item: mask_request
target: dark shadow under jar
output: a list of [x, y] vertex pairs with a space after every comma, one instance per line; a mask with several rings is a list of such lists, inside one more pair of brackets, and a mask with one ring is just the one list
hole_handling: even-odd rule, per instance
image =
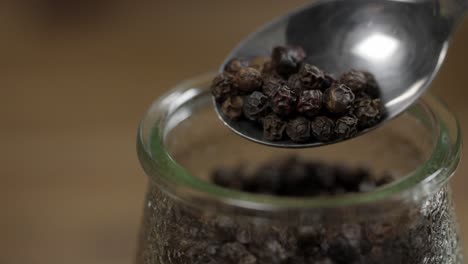
[[[137, 260], [139, 264], [217, 263], [262, 264], [348, 263], [462, 264], [462, 256], [456, 219], [448, 180], [454, 173], [461, 155], [461, 139], [458, 123], [452, 114], [434, 97], [427, 95], [403, 114], [380, 128], [349, 141], [318, 148], [290, 150], [266, 147], [246, 140], [231, 132], [215, 115], [208, 86], [213, 75], [209, 74], [181, 84], [153, 104], [141, 123], [138, 135], [138, 153], [141, 164], [150, 179], [147, 194]], [[293, 154], [311, 160], [367, 166], [375, 173], [390, 172], [398, 178], [392, 183], [369, 192], [310, 198], [282, 197], [254, 194], [218, 187], [208, 180], [215, 168], [243, 164], [246, 170], [253, 169], [267, 160]]]

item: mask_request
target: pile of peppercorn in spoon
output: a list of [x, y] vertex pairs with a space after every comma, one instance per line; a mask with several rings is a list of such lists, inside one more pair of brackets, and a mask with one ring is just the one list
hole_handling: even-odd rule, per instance
[[286, 46], [277, 46], [272, 51], [271, 58], [265, 57], [258, 57], [250, 61], [240, 58], [236, 58], [227, 63], [223, 71], [213, 81], [211, 88], [212, 93], [217, 103], [221, 105], [221, 113], [233, 122], [249, 122], [263, 131], [263, 139], [267, 141], [278, 141], [288, 139], [298, 143], [323, 142], [332, 142], [347, 139], [355, 136], [358, 132], [375, 126], [385, 117], [385, 109], [379, 97], [379, 87], [373, 75], [365, 71], [351, 70], [343, 74], [339, 80], [315, 66], [304, 62], [306, 55], [302, 47]]

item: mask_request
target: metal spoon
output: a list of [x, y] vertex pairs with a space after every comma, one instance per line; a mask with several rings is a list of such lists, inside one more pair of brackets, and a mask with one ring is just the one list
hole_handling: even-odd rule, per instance
[[[221, 68], [231, 59], [237, 57], [249, 58], [269, 55], [273, 47], [280, 45], [295, 45], [302, 46], [308, 54], [306, 61], [338, 76], [349, 69], [361, 69], [370, 71], [375, 75], [381, 88], [382, 99], [388, 114], [381, 124], [398, 115], [418, 99], [429, 86], [443, 63], [447, 50], [449, 41], [458, 25], [463, 20], [463, 16], [468, 6], [468, 0], [319, 0], [277, 19], [246, 38], [226, 59]], [[236, 133], [250, 140], [270, 146], [290, 148], [314, 147], [335, 142], [315, 142], [304, 144], [293, 142], [289, 140], [279, 141], [264, 141], [261, 130], [249, 121], [232, 121], [221, 113], [220, 104], [216, 104], [216, 111], [223, 122]], [[366, 133], [370, 129], [359, 132]]]

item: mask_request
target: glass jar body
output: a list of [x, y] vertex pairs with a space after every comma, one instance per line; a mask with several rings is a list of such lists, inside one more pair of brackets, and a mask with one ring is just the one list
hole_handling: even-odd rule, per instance
[[444, 187], [414, 207], [402, 208], [391, 213], [377, 215], [373, 218], [363, 219], [359, 217], [354, 218], [350, 212], [328, 212], [327, 216], [303, 216], [292, 220], [286, 215], [281, 219], [275, 220], [252, 216], [226, 215], [198, 210], [177, 201], [161, 192], [157, 186], [150, 185], [147, 197], [137, 263], [144, 264], [229, 263], [356, 263], [459, 264], [463, 263], [453, 206], [449, 187]]
[[[184, 83], [154, 105], [142, 124], [138, 145], [140, 161], [150, 179], [146, 200], [137, 261], [138, 264], [215, 263], [269, 264], [280, 263], [354, 263], [463, 264], [455, 214], [452, 203], [448, 178], [453, 174], [459, 158], [460, 145], [456, 122], [446, 110], [432, 98], [428, 98], [388, 125], [357, 139], [319, 149], [287, 150], [268, 148], [248, 142], [227, 130], [215, 116], [207, 89], [209, 76], [191, 83]], [[389, 186], [365, 195], [344, 195], [340, 197], [307, 199], [297, 198], [283, 198], [246, 194], [217, 187], [207, 181], [215, 167], [242, 163], [248, 168], [254, 168], [263, 161], [292, 154], [307, 159], [368, 165], [375, 172], [391, 171], [401, 178]]]

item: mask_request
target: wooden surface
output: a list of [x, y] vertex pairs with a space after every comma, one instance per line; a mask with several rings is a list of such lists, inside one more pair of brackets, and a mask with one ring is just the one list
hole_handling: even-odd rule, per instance
[[[0, 263], [88, 263], [132, 263], [146, 182], [135, 155], [135, 136], [138, 122], [151, 102], [162, 93], [181, 80], [215, 68], [237, 41], [261, 24], [286, 10], [306, 2], [298, 0], [213, 1], [193, 1], [197, 6], [190, 5], [188, 1], [65, 1], [43, 0], [15, 1], [11, 0], [0, 3], [0, 117], [2, 122], [0, 132]], [[442, 97], [459, 117], [466, 137], [468, 130], [468, 75], [466, 63], [468, 51], [468, 23], [465, 23], [454, 40], [446, 62], [432, 89], [436, 93]], [[468, 182], [468, 169], [463, 161], [453, 182], [460, 222], [468, 235], [468, 192], [464, 189]]]

